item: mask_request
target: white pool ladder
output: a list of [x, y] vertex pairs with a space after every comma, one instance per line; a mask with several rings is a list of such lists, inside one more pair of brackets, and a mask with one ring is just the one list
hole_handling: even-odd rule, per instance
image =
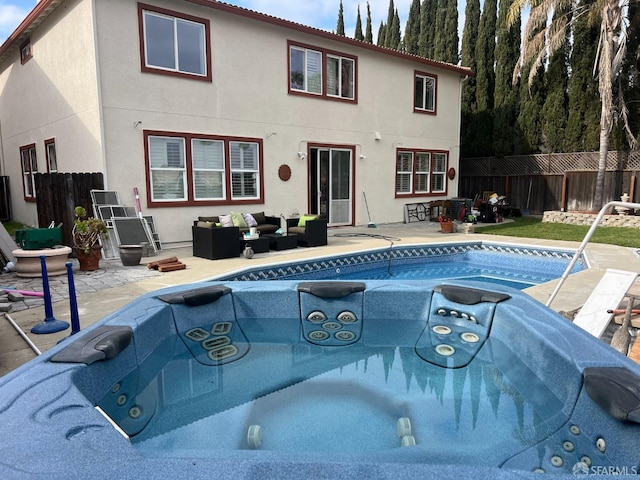
[[546, 306], [549, 307], [555, 298], [558, 292], [564, 283], [569, 274], [586, 247], [597, 227], [608, 210], [612, 207], [624, 207], [632, 209], [640, 209], [640, 203], [634, 203], [618, 201], [611, 201], [602, 207], [578, 249], [562, 275], [558, 283], [546, 303]]

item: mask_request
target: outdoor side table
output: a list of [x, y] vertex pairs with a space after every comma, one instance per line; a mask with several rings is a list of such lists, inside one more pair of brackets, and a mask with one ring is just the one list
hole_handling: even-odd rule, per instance
[[260, 236], [260, 237], [252, 239], [244, 239], [242, 236], [240, 239], [240, 251], [242, 252], [247, 244], [251, 247], [254, 253], [265, 253], [269, 251], [270, 247], [270, 243], [269, 239], [264, 236]]
[[276, 251], [297, 248], [297, 235], [293, 234], [287, 235], [265, 234], [264, 237], [268, 238], [269, 242], [270, 249]]

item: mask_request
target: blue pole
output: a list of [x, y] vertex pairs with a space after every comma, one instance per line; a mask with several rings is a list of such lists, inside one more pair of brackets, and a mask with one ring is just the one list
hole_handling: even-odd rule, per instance
[[80, 332], [80, 322], [77, 303], [73, 272], [71, 262], [67, 262], [66, 265], [69, 288], [70, 303], [70, 307], [71, 323], [72, 330], [70, 335]]
[[36, 325], [31, 329], [31, 333], [38, 334], [42, 334], [55, 333], [69, 328], [69, 323], [55, 319], [53, 313], [46, 263], [46, 256], [42, 255], [40, 257], [43, 286], [45, 309], [45, 321]]

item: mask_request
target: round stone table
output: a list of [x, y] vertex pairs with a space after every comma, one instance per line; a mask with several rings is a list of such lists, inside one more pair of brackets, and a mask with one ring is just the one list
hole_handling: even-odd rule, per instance
[[73, 250], [69, 247], [64, 246], [57, 248], [52, 248], [36, 250], [29, 250], [17, 249], [12, 252], [16, 259], [16, 273], [18, 277], [41, 277], [42, 275], [40, 256], [44, 255], [48, 276], [62, 275], [66, 273], [66, 264], [69, 255]]

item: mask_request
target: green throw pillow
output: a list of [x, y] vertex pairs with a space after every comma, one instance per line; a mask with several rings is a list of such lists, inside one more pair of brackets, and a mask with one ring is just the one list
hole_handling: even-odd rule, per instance
[[246, 228], [248, 226], [247, 225], [241, 213], [233, 212], [231, 212], [231, 218], [234, 226], [242, 228]]
[[306, 222], [314, 220], [318, 217], [314, 215], [302, 215], [299, 220], [298, 225], [300, 227], [304, 227], [306, 226]]

